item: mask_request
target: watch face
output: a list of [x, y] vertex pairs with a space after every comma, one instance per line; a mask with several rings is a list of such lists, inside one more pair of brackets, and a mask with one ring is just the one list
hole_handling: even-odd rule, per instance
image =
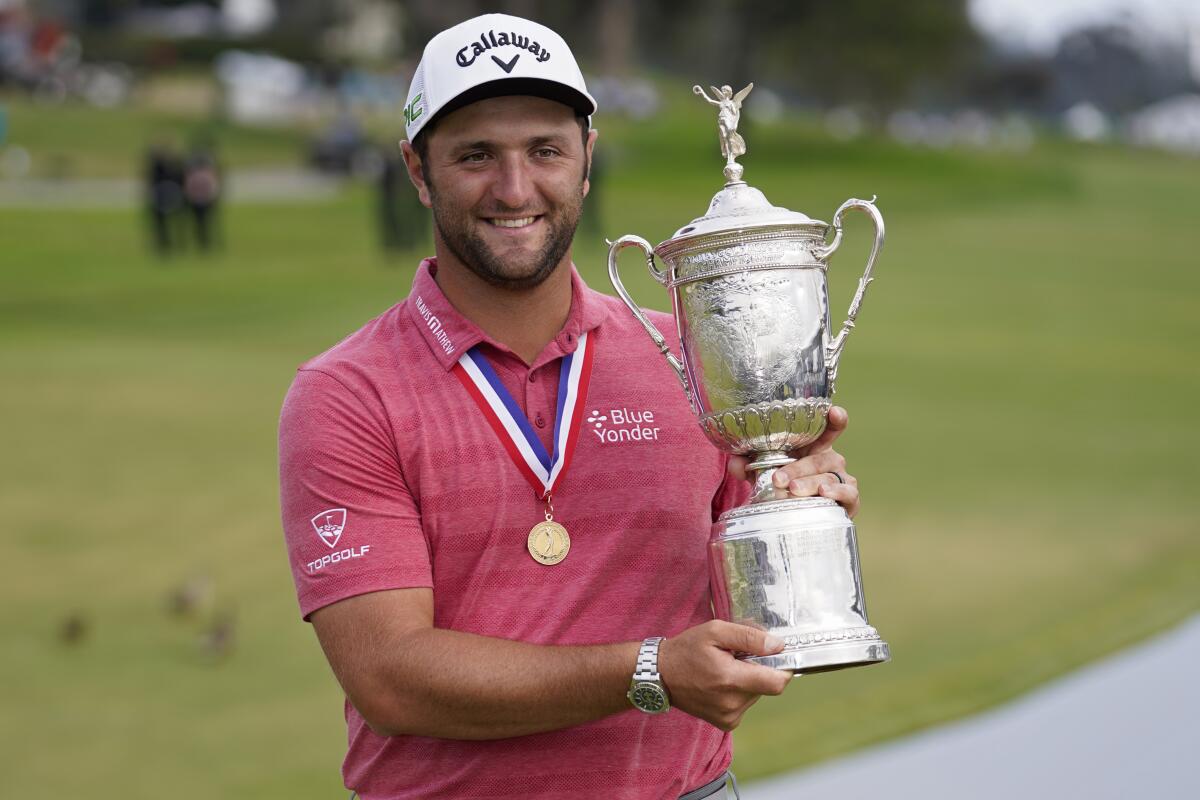
[[642, 682], [634, 685], [629, 694], [629, 698], [633, 705], [645, 712], [652, 713], [660, 713], [667, 710], [669, 704], [665, 691], [658, 684], [647, 682]]

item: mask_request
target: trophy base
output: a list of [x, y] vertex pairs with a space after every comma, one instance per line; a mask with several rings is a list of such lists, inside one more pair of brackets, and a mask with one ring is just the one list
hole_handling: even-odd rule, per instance
[[847, 643], [787, 649], [776, 655], [744, 657], [744, 660], [781, 670], [789, 670], [798, 674], [811, 674], [887, 662], [890, 658], [890, 652], [886, 641]]
[[735, 508], [723, 513], [714, 526], [709, 548], [710, 584], [715, 618], [761, 629], [783, 641], [784, 651], [767, 657], [739, 653], [740, 658], [774, 668], [809, 674], [890, 661], [889, 647], [868, 619], [860, 572], [855, 526], [842, 507], [828, 498], [810, 497], [763, 502]]

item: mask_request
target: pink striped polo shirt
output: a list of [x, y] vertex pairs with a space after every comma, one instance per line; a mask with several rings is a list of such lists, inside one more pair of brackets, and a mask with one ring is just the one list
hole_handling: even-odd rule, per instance
[[[714, 515], [745, 500], [749, 487], [726, 477], [724, 457], [704, 439], [675, 376], [641, 327], [617, 299], [590, 290], [572, 267], [572, 310], [560, 333], [530, 365], [454, 310], [435, 283], [436, 262], [421, 263], [410, 296], [328, 351], [300, 367], [283, 406], [280, 431], [281, 506], [288, 553], [303, 615], [353, 595], [396, 588], [432, 587], [436, 627], [545, 645], [585, 645], [670, 636], [710, 618], [706, 545]], [[677, 709], [655, 717], [633, 709], [590, 723], [548, 733], [491, 741], [463, 741], [410, 736], [378, 737], [347, 701], [348, 749], [343, 766], [344, 783], [365, 798], [671, 798], [711, 781], [729, 765], [730, 736]], [[571, 465], [554, 492], [555, 516], [572, 534], [570, 555], [555, 567], [536, 563], [525, 548], [528, 531], [545, 509], [452, 370], [461, 353], [477, 344], [546, 447], [550, 450], [561, 361], [585, 331], [595, 351], [581, 434]], [[677, 347], [672, 318], [653, 312], [652, 319]]]

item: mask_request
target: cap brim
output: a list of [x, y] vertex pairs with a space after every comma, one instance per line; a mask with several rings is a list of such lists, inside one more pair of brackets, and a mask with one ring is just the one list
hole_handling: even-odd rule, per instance
[[582, 116], [589, 116], [595, 113], [596, 106], [593, 100], [581, 92], [565, 84], [540, 78], [517, 77], [497, 79], [480, 84], [461, 93], [436, 111], [426, 123], [426, 126], [433, 121], [467, 105], [493, 97], [521, 95], [543, 97], [566, 105]]

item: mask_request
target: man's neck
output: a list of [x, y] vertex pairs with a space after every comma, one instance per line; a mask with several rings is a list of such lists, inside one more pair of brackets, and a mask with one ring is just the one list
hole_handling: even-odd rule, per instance
[[570, 254], [540, 285], [528, 289], [510, 290], [491, 285], [464, 266], [451, 259], [444, 260], [439, 256], [435, 280], [444, 295], [457, 311], [477, 325], [492, 338], [508, 347], [528, 364], [532, 363], [541, 352], [560, 332], [570, 313], [572, 298]]

